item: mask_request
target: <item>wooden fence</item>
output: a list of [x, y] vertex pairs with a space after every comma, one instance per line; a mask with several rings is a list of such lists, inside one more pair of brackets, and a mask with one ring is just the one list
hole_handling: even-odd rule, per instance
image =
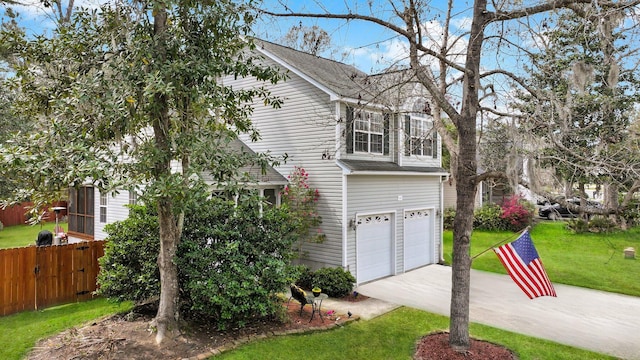
[[[33, 205], [31, 202], [25, 202], [17, 205], [10, 206], [5, 209], [0, 209], [0, 221], [5, 226], [9, 226], [25, 224], [27, 219], [26, 213], [29, 207]], [[67, 212], [66, 207], [68, 206], [66, 201], [59, 201], [45, 207], [46, 211], [45, 215], [43, 216], [46, 221], [51, 222], [55, 222], [55, 214], [50, 209], [55, 206], [65, 207], [65, 209], [61, 210], [59, 214], [61, 220], [62, 219], [67, 216]]]
[[0, 316], [6, 315], [26, 310], [35, 310], [55, 305], [91, 299], [93, 293], [97, 288], [96, 281], [99, 268], [98, 260], [104, 253], [104, 241], [90, 241], [71, 244], [38, 247], [34, 246], [0, 250]]

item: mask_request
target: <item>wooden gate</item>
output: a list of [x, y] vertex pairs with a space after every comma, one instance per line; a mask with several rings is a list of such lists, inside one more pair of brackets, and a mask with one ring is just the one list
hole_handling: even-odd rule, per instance
[[5, 315], [25, 310], [35, 310], [59, 304], [92, 299], [92, 294], [97, 288], [97, 276], [99, 269], [98, 259], [104, 254], [104, 241], [91, 241], [72, 244], [37, 247], [33, 246], [29, 247], [0, 250], [0, 315]]

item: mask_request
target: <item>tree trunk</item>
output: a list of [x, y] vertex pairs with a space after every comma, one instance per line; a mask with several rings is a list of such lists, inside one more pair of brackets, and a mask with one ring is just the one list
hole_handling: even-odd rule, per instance
[[[180, 236], [177, 219], [174, 214], [173, 201], [169, 196], [161, 196], [158, 200], [157, 207], [160, 232], [160, 251], [158, 257], [161, 291], [158, 311], [153, 323], [157, 330], [156, 341], [159, 345], [167, 335], [179, 332], [178, 323], [179, 314], [178, 301], [178, 274], [177, 267], [174, 261]], [[172, 157], [170, 136], [171, 132], [171, 123], [169, 117], [169, 100], [165, 94], [157, 93], [153, 96], [154, 106], [152, 112], [152, 121], [154, 133], [155, 145], [158, 150], [153, 169], [154, 180], [158, 182], [168, 178], [171, 174], [171, 163]], [[155, 56], [158, 63], [162, 64], [166, 62], [167, 11], [164, 2], [154, 3], [154, 20]]]
[[161, 291], [158, 311], [154, 322], [157, 328], [156, 341], [159, 345], [167, 335], [179, 331], [177, 320], [179, 319], [178, 294], [178, 271], [174, 259], [176, 255], [179, 241], [179, 235], [173, 210], [170, 199], [163, 199], [158, 202], [158, 214], [160, 229], [160, 250], [158, 258], [158, 264], [160, 272], [160, 278]]
[[476, 154], [476, 119], [479, 108], [478, 98], [480, 58], [484, 35], [486, 0], [476, 0], [474, 4], [474, 14], [470, 34], [466, 62], [462, 97], [463, 101], [460, 116], [457, 122], [459, 151], [456, 178], [457, 201], [456, 214], [454, 221], [454, 230], [452, 276], [451, 313], [450, 322], [450, 346], [457, 351], [467, 351], [470, 345], [469, 332], [469, 307], [471, 258], [470, 257], [470, 243], [473, 226], [473, 216], [475, 203], [477, 167]]
[[[615, 209], [617, 210], [619, 206], [618, 195], [619, 192], [617, 184], [611, 183], [606, 183], [603, 187], [603, 207], [606, 209]], [[616, 213], [610, 215], [610, 219], [616, 223], [622, 226], [620, 219], [616, 211]]]

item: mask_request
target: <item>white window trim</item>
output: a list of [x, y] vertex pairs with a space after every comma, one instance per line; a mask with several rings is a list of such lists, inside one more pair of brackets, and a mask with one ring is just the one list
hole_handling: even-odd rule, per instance
[[[433, 157], [433, 122], [423, 117], [412, 116], [410, 117], [409, 142], [410, 146], [409, 153], [412, 156], [418, 156]], [[414, 141], [420, 141], [421, 143], [419, 148], [420, 153], [416, 152], [416, 147], [414, 146]], [[423, 126], [418, 133], [417, 127], [413, 127], [415, 123], [419, 123]], [[429, 145], [425, 147], [425, 141], [429, 141]]]
[[108, 211], [107, 213], [108, 199], [108, 194], [106, 193], [100, 192], [99, 209], [99, 219], [100, 223], [107, 223], [107, 217]]
[[[384, 114], [362, 110], [354, 112], [353, 127], [353, 149], [354, 153], [365, 153], [378, 154], [382, 155], [384, 152]], [[359, 133], [366, 135], [367, 149], [366, 151], [359, 148], [357, 140]], [[372, 143], [373, 145], [372, 136], [380, 136], [381, 140], [380, 144], [380, 151], [372, 151]], [[373, 125], [379, 125], [380, 131], [372, 130]], [[358, 129], [358, 124], [365, 124], [366, 129]], [[375, 120], [379, 120], [379, 124], [374, 123]]]

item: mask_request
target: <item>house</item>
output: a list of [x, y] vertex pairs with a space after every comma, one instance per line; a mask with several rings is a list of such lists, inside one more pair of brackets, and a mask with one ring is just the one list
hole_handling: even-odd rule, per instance
[[[377, 75], [369, 75], [349, 65], [301, 52], [265, 41], [258, 41], [256, 50], [262, 54], [266, 63], [280, 67], [289, 76], [286, 81], [269, 86], [271, 92], [285, 100], [281, 108], [273, 109], [260, 103], [254, 104], [253, 123], [260, 130], [261, 140], [252, 143], [248, 138], [240, 139], [255, 152], [271, 152], [274, 156], [287, 154], [288, 160], [275, 169], [279, 175], [261, 183], [260, 188], [265, 196], [274, 196], [278, 204], [282, 181], [296, 166], [304, 168], [309, 174], [309, 185], [319, 191], [318, 211], [322, 218], [321, 230], [326, 236], [324, 243], [308, 243], [304, 245], [304, 262], [314, 268], [325, 266], [342, 267], [352, 273], [359, 283], [401, 273], [421, 266], [440, 262], [442, 258], [442, 233], [443, 187], [449, 175], [441, 166], [441, 142], [433, 128], [429, 102], [425, 89], [411, 79], [410, 73], [399, 70]], [[73, 213], [77, 216], [77, 225], [86, 220], [85, 228], [92, 226], [95, 239], [103, 237], [102, 218], [117, 220], [122, 204], [134, 200], [118, 196], [120, 200], [97, 194], [91, 201], [88, 193], [83, 195], [93, 208], [98, 215], [91, 220], [78, 209], [70, 207], [70, 229]], [[252, 87], [259, 84], [252, 78], [225, 78], [225, 85], [236, 87]]]

